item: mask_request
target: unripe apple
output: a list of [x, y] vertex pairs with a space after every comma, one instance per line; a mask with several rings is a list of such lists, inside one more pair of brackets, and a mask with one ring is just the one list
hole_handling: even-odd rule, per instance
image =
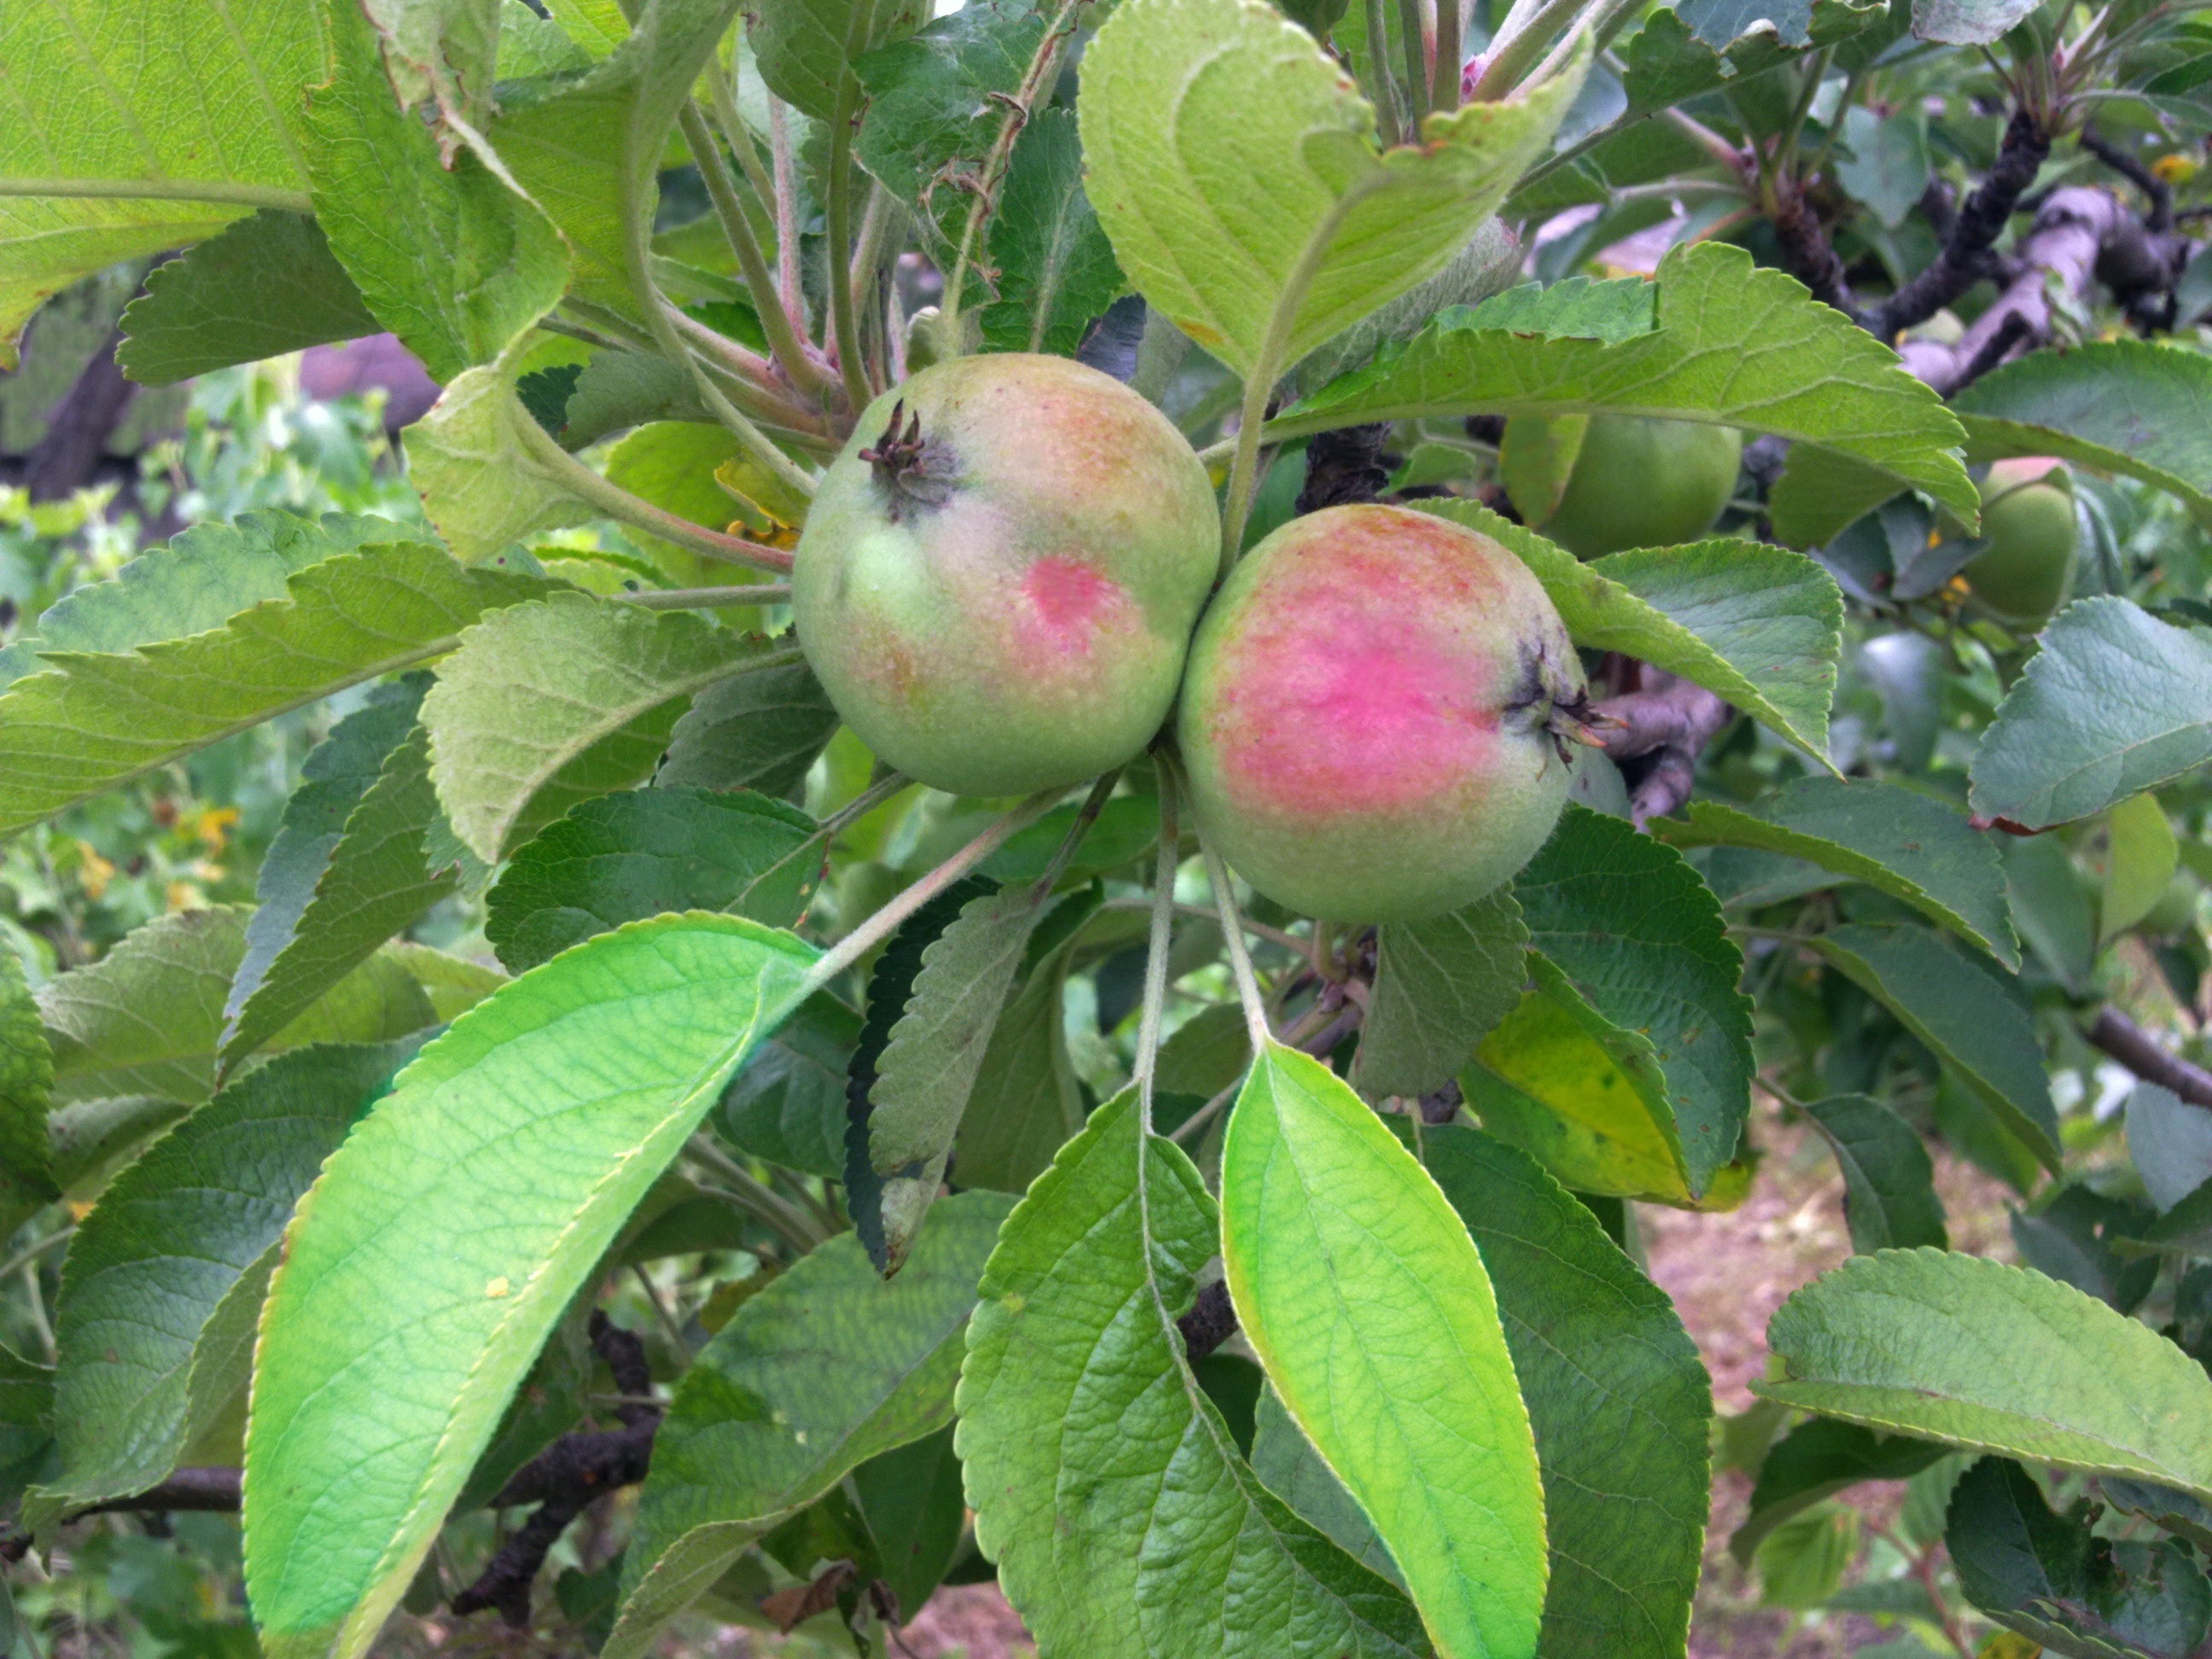
[[1576, 651], [1544, 588], [1516, 556], [1492, 539], [1443, 519], [1391, 505], [1340, 506], [1291, 521], [1245, 555], [1201, 619], [1179, 709], [1177, 731], [1199, 822], [1224, 855], [1262, 894], [1303, 915], [1352, 921], [1414, 921], [1471, 902], [1514, 875], [1549, 836], [1566, 797], [1571, 774], [1566, 739], [1585, 734], [1586, 690]]
[[1963, 568], [1962, 573], [1978, 605], [2006, 625], [2021, 633], [2039, 630], [2069, 598], [2078, 562], [2079, 527], [2070, 480], [2063, 463], [2049, 458], [2014, 458], [1995, 462], [1980, 487], [1983, 507], [1982, 536], [1990, 545]]
[[971, 796], [1023, 793], [1090, 779], [1139, 754], [1170, 714], [1192, 629], [1217, 571], [1219, 526], [1213, 492], [1203, 467], [1181, 434], [1146, 400], [1104, 374], [1062, 357], [1008, 354], [958, 358], [924, 369], [867, 407], [852, 439], [823, 477], [793, 557], [793, 603], [799, 644], [840, 715], [880, 758], [931, 787]]
[[1544, 536], [1585, 559], [1632, 548], [1692, 543], [1711, 530], [1733, 494], [1740, 469], [1742, 435], [1733, 428], [1631, 416], [1600, 415], [1591, 416], [1557, 511], [1538, 527]]

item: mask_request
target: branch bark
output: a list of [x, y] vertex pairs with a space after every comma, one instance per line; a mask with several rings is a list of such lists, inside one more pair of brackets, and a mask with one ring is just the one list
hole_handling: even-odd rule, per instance
[[1596, 711], [1620, 724], [1595, 727], [1606, 753], [1620, 765], [1630, 787], [1632, 814], [1639, 829], [1651, 817], [1669, 815], [1687, 800], [1694, 786], [1697, 761], [1705, 747], [1732, 720], [1735, 711], [1717, 696], [1694, 683], [1641, 665], [1642, 684], [1636, 689], [1595, 704]]
[[2084, 1031], [2087, 1040], [2141, 1079], [2163, 1086], [2185, 1101], [2212, 1110], [2212, 1073], [2170, 1053], [2126, 1015], [2110, 1006], [2100, 1009]]

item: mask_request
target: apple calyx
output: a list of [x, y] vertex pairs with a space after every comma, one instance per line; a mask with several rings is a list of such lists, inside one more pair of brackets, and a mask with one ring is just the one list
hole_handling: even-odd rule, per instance
[[860, 450], [859, 458], [870, 463], [876, 484], [884, 495], [888, 515], [894, 524], [900, 521], [908, 503], [926, 507], [940, 507], [950, 498], [952, 479], [932, 465], [937, 450], [921, 436], [920, 412], [906, 416], [902, 399], [894, 403], [887, 425], [874, 446]]

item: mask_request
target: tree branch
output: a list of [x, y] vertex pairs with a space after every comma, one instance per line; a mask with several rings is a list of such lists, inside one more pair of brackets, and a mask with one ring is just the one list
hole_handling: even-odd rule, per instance
[[1306, 475], [1295, 509], [1301, 515], [1334, 506], [1374, 501], [1388, 483], [1390, 473], [1379, 459], [1392, 427], [1387, 422], [1336, 428], [1316, 434], [1309, 443], [1305, 458]]
[[1630, 786], [1632, 814], [1639, 829], [1651, 817], [1668, 816], [1686, 801], [1694, 786], [1696, 764], [1705, 746], [1729, 723], [1736, 711], [1705, 687], [1642, 665], [1642, 687], [1595, 704], [1595, 711], [1619, 724], [1595, 727], [1606, 753], [1620, 765]]
[[2083, 1032], [2089, 1042], [2142, 1080], [2163, 1086], [2185, 1101], [2212, 1110], [2212, 1073], [2170, 1053], [2126, 1015], [2108, 1006], [2100, 1009]]
[[2011, 117], [1995, 165], [1963, 204], [1937, 258], [1869, 314], [1865, 325], [1880, 338], [1889, 341], [1900, 331], [1928, 319], [1992, 271], [1991, 252], [2023, 193], [2031, 186], [2050, 149], [2050, 140], [2027, 110], [2019, 109]]

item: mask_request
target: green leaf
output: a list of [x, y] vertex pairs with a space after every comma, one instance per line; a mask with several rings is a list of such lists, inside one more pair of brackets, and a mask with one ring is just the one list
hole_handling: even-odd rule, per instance
[[1631, 112], [1643, 112], [1673, 106], [1704, 92], [1746, 80], [1799, 57], [1811, 48], [1850, 38], [1887, 16], [1887, 7], [1861, 0], [1795, 0], [1790, 3], [1741, 9], [1688, 4], [1653, 12], [1625, 48], [1627, 72], [1623, 79]]
[[1993, 1457], [1979, 1460], [1962, 1477], [1951, 1497], [1945, 1540], [1966, 1598], [1986, 1616], [2041, 1644], [2045, 1652], [2094, 1659], [2186, 1659], [2197, 1651], [2212, 1619], [2212, 1586], [2186, 1546], [2172, 1540], [2113, 1543], [2096, 1538], [2080, 1514], [2053, 1514], [2033, 1478], [2014, 1462]]
[[1510, 416], [1615, 412], [1707, 422], [1825, 446], [1934, 496], [1968, 525], [1978, 522], [1978, 495], [1952, 448], [1963, 440], [1960, 425], [1935, 393], [1905, 371], [1893, 353], [1778, 270], [1755, 268], [1744, 250], [1710, 240], [1678, 247], [1662, 260], [1657, 276], [1657, 328], [1623, 343], [1527, 336], [1485, 324], [1481, 309], [1446, 311], [1405, 347], [1306, 398], [1268, 424], [1269, 441], [1363, 422], [1486, 413]]
[[52, 1370], [26, 1360], [0, 1345], [0, 1504], [14, 1504], [33, 1482], [52, 1472], [58, 1456], [52, 1431], [53, 1386]]
[[2058, 1172], [2060, 1154], [2057, 1121], [2033, 1020], [2021, 996], [1972, 957], [1963, 956], [1933, 933], [1911, 925], [1886, 927], [1850, 923], [1809, 939], [1810, 947], [1879, 1001], [1943, 1061], [2051, 1170]]
[[438, 807], [428, 781], [427, 740], [414, 722], [429, 676], [417, 673], [374, 692], [369, 705], [343, 720], [308, 757], [258, 878], [258, 906], [247, 927], [247, 947], [226, 1000], [222, 1063], [226, 1069], [279, 1030], [329, 988], [455, 889], [455, 877], [428, 872], [423, 843]]
[[1783, 1522], [1851, 1486], [1869, 1480], [1902, 1480], [1928, 1468], [1946, 1455], [1942, 1446], [1907, 1437], [1881, 1435], [1858, 1425], [1816, 1417], [1799, 1424], [1765, 1452], [1747, 1508], [1746, 1518], [1729, 1540], [1729, 1551], [1741, 1564], [1749, 1565], [1762, 1541]]
[[2212, 634], [2159, 622], [2126, 599], [2100, 596], [2076, 601], [2043, 631], [2039, 647], [2001, 705], [1972, 761], [1971, 803], [1977, 814], [2034, 830], [2087, 817], [2212, 760]]
[[1368, 1516], [1398, 1566], [1440, 1656], [1533, 1653], [1544, 1604], [1546, 1513], [1533, 1435], [1483, 1260], [1440, 1189], [1351, 1089], [1310, 1057], [1272, 1043], [1256, 1061], [1230, 1119], [1222, 1156], [1222, 1245], [1226, 1276], [1242, 1327], [1287, 1409]]
[[609, 350], [598, 351], [576, 375], [558, 420], [540, 419], [540, 424], [558, 436], [565, 448], [577, 450], [613, 433], [654, 422], [703, 422], [714, 418], [701, 399], [696, 383], [684, 369], [659, 356], [640, 351]]
[[1085, 1107], [1067, 1047], [1064, 1007], [1066, 986], [1083, 925], [1097, 914], [1101, 891], [1094, 886], [1070, 894], [1054, 907], [1033, 933], [1015, 985], [994, 1024], [957, 1136], [951, 1167], [959, 1184], [1020, 1194], [1050, 1164], [1058, 1148], [1081, 1127]]
[[1847, 455], [1808, 442], [1792, 447], [1783, 472], [1769, 493], [1770, 518], [1776, 537], [1789, 545], [1802, 547], [1826, 547], [1863, 516], [1899, 495], [1899, 484], [1893, 475]]
[[[1109, 799], [1085, 831], [1060, 878], [1062, 886], [1121, 870], [1153, 851], [1160, 832], [1159, 806], [1157, 796], [1131, 795]], [[1012, 836], [978, 867], [980, 873], [1002, 884], [1032, 882], [1043, 878], [1083, 809], [1072, 803], [1048, 813]]]
[[1915, 0], [1912, 10], [1912, 33], [1920, 40], [1952, 45], [1980, 46], [1993, 44], [2034, 9], [2033, 0]]
[[1768, 1330], [1770, 1351], [1784, 1364], [1781, 1379], [1753, 1382], [1753, 1392], [1790, 1407], [1971, 1449], [1990, 1450], [2069, 1468], [2144, 1480], [2212, 1497], [2212, 1380], [2173, 1343], [2079, 1291], [2033, 1272], [1959, 1254], [1923, 1249], [1854, 1258], [1795, 1293], [1775, 1314]]
[[1741, 954], [1728, 938], [1718, 903], [1680, 855], [1643, 836], [1625, 821], [1570, 805], [1551, 839], [1514, 884], [1532, 942], [1611, 1024], [1646, 1039], [1662, 1075], [1681, 1150], [1683, 1175], [1692, 1195], [1700, 1194], [1734, 1154], [1749, 1102], [1751, 1005], [1735, 988], [1742, 973]]
[[453, 955], [411, 941], [396, 939], [380, 955], [400, 966], [424, 988], [440, 1023], [449, 1023], [506, 983], [508, 976], [494, 966]]
[[748, 665], [778, 665], [797, 659], [794, 647], [723, 629], [693, 612], [650, 611], [570, 591], [496, 612], [465, 633], [422, 706], [439, 797], [458, 836], [489, 864], [580, 799], [640, 782], [651, 774], [693, 693]]
[[1026, 125], [1015, 146], [988, 237], [988, 262], [996, 273], [997, 298], [980, 309], [978, 319], [985, 349], [1073, 355], [1091, 324], [1128, 285], [1084, 187], [1082, 155], [1074, 112], [1058, 108], [1042, 111]]
[[1425, 1167], [1469, 1229], [1490, 1276], [1542, 1471], [1550, 1571], [1539, 1651], [1547, 1659], [1667, 1659], [1683, 1651], [1708, 1510], [1711, 1390], [1703, 1364], [1668, 1299], [1622, 1255], [1588, 1209], [1519, 1151], [1474, 1130], [1449, 1126], [1422, 1130], [1418, 1143]]
[[1687, 823], [1661, 819], [1650, 827], [1675, 847], [1727, 846], [1753, 848], [1807, 860], [1848, 879], [1863, 882], [1914, 907], [2017, 970], [2019, 965], [2001, 856], [1989, 837], [1942, 800], [1894, 784], [1806, 777], [1745, 808], [1707, 799], [1692, 804]]
[[479, 563], [538, 532], [583, 524], [600, 516], [599, 509], [568, 492], [567, 482], [534, 450], [532, 441], [547, 441], [516, 393], [513, 364], [502, 362], [469, 368], [447, 383], [434, 406], [403, 434], [410, 479], [421, 496], [425, 512], [447, 544], [464, 562]]
[[876, 1063], [865, 1133], [868, 1166], [881, 1181], [882, 1268], [887, 1273], [896, 1271], [942, 1182], [947, 1160], [1046, 896], [1031, 885], [1018, 885], [970, 901], [927, 949], [896, 1024]]
[[[1345, 73], [1304, 32], [1258, 0], [1130, 0], [1115, 11], [1086, 49], [1079, 122], [1090, 198], [1122, 268], [1155, 307], [1242, 377], [1274, 374], [1447, 265], [1548, 143], [1580, 85], [1584, 58], [1510, 102], [1473, 104], [1425, 122], [1420, 145], [1376, 151], [1374, 111]], [[1289, 309], [1271, 338], [1277, 308]]]
[[164, 386], [218, 368], [284, 355], [315, 344], [356, 338], [380, 330], [352, 278], [331, 252], [322, 224], [303, 214], [264, 209], [148, 274], [145, 295], [127, 307], [120, 325], [126, 337], [117, 351], [117, 361], [129, 378], [144, 386]]
[[1510, 889], [1503, 888], [1473, 904], [1424, 922], [1385, 924], [1377, 932], [1376, 968], [1369, 1006], [1350, 1077], [1354, 1087], [1370, 1098], [1425, 1096], [1443, 1087], [1473, 1059], [1477, 1045], [1518, 1003], [1527, 976], [1525, 957], [1529, 935]]
[[[737, 13], [739, 0], [643, 0], [627, 39], [588, 73], [546, 99], [509, 104], [487, 136], [518, 184], [556, 228], [569, 252], [574, 291], [583, 297], [635, 315], [641, 285], [649, 279], [650, 233], [658, 196], [657, 173], [678, 112]], [[787, 2], [764, 9], [778, 14], [808, 12], [813, 8]]]
[[0, 943], [0, 1218], [21, 1218], [58, 1195], [48, 1139], [47, 1119], [54, 1078], [53, 1061], [39, 1006], [26, 981], [21, 957], [13, 947]]
[[1832, 578], [1814, 561], [1786, 550], [1724, 538], [1667, 550], [1625, 551], [1585, 563], [1529, 530], [1511, 524], [1476, 503], [1434, 501], [1417, 505], [1498, 540], [1523, 561], [1543, 583], [1577, 644], [1589, 650], [1622, 652], [1702, 685], [1746, 711], [1826, 767], [1829, 714], [1841, 648], [1843, 598]]
[[746, 40], [768, 90], [806, 114], [826, 122], [837, 115], [842, 100], [859, 100], [865, 88], [855, 72], [858, 60], [930, 21], [931, 8], [919, 0], [771, 0], [747, 16]]
[[[218, 1094], [116, 1178], [70, 1241], [54, 1319], [60, 1357], [55, 1381], [62, 1469], [33, 1500], [49, 1515], [143, 1491], [164, 1479], [245, 1380], [247, 1352], [231, 1352], [225, 1388], [203, 1388], [201, 1401], [188, 1400], [187, 1383], [220, 1304], [278, 1241], [295, 1204], [368, 1099], [413, 1053], [413, 1043], [355, 1047], [313, 1046], [282, 1055]], [[245, 1321], [249, 1340], [258, 1290]]]
[[839, 718], [806, 663], [764, 659], [706, 687], [696, 695], [670, 734], [667, 753], [653, 779], [658, 787], [724, 790], [752, 789], [775, 798], [794, 794], [839, 725]]
[[1240, 1007], [1218, 1004], [1200, 1011], [1175, 1031], [1162, 1046], [1156, 1081], [1158, 1091], [1194, 1096], [1202, 1102], [1237, 1083], [1246, 1073], [1251, 1060], [1249, 1033]]
[[958, 1449], [980, 1545], [1042, 1650], [1100, 1659], [1184, 1659], [1200, 1654], [1405, 1659], [1426, 1650], [1415, 1614], [1389, 1583], [1362, 1568], [1261, 1487], [1241, 1459], [1224, 1419], [1190, 1373], [1174, 1321], [1194, 1304], [1198, 1273], [1219, 1248], [1214, 1206], [1196, 1170], [1173, 1144], [1147, 1133], [1133, 1091], [1101, 1105], [1006, 1222], [983, 1279], [957, 1400]]
[[486, 937], [510, 971], [520, 974], [588, 938], [629, 921], [666, 912], [699, 909], [732, 912], [773, 927], [792, 927], [803, 915], [822, 874], [824, 854], [812, 820], [795, 807], [748, 792], [728, 793], [657, 788], [625, 792], [583, 802], [520, 848], [487, 896]]
[[[56, 976], [37, 993], [53, 1051], [56, 1104], [143, 1097], [191, 1106], [213, 1095], [226, 995], [246, 948], [249, 911], [234, 906], [161, 915], [130, 933], [96, 963]], [[396, 967], [366, 963], [264, 1046], [274, 1051], [312, 1042], [382, 1042], [430, 1024], [431, 1011], [419, 989]]]
[[1640, 276], [1607, 279], [1573, 276], [1551, 283], [1525, 283], [1503, 291], [1475, 307], [1471, 319], [1483, 327], [1544, 337], [1592, 339], [1618, 345], [1653, 331], [1658, 325], [1656, 284]]
[[654, 1440], [652, 1471], [640, 1496], [635, 1528], [624, 1557], [623, 1613], [603, 1654], [611, 1659], [647, 1653], [662, 1628], [775, 1522], [820, 1496], [862, 1461], [931, 1433], [951, 1421], [954, 1390], [979, 1278], [1012, 1201], [1000, 1194], [968, 1193], [945, 1200], [897, 1278], [884, 1282], [854, 1233], [832, 1238], [744, 1304], [688, 1370]]
[[937, 1589], [965, 1542], [966, 1505], [948, 1407], [945, 1427], [919, 1440], [869, 1459], [854, 1470], [851, 1485], [880, 1551], [884, 1582], [901, 1610], [891, 1623], [913, 1619]]
[[8, 115], [0, 136], [0, 370], [15, 367], [15, 340], [39, 303], [81, 276], [118, 262], [198, 242], [258, 206], [306, 210], [298, 89], [325, 77], [323, 10], [290, 0], [246, 0], [219, 11], [185, 6], [148, 11], [70, 6], [58, 0], [27, 0], [0, 19], [0, 62], [6, 63]]
[[374, 25], [392, 89], [402, 106], [410, 108], [433, 99], [440, 118], [454, 115], [480, 128], [491, 100], [495, 66], [499, 46], [510, 35], [502, 0], [367, 0], [362, 9]]
[[1268, 1491], [1280, 1498], [1299, 1517], [1314, 1526], [1375, 1575], [1404, 1589], [1396, 1565], [1367, 1516], [1290, 1415], [1274, 1389], [1263, 1382], [1255, 1411], [1255, 1429], [1249, 1461], [1254, 1473]]
[[118, 652], [48, 653], [46, 669], [15, 681], [0, 697], [0, 834], [32, 823], [253, 725], [343, 689], [451, 651], [463, 629], [487, 611], [544, 592], [544, 581], [492, 570], [465, 570], [434, 546], [404, 543], [335, 555], [300, 569], [284, 582], [284, 597], [265, 600], [210, 631]]
[[2132, 340], [2085, 343], [2067, 351], [2038, 351], [1978, 380], [1958, 394], [1954, 405], [1966, 428], [1970, 457], [1978, 462], [2011, 454], [2054, 456], [2137, 478], [2174, 494], [2198, 513], [2212, 511], [2212, 441], [2206, 435], [2212, 416], [2212, 365], [2197, 354]]
[[2179, 862], [2179, 843], [2172, 825], [2154, 796], [2134, 796], [2115, 805], [2107, 816], [2108, 852], [2100, 918], [2099, 944], [2103, 945], [2148, 915], [2172, 882]]
[[309, 167], [316, 217], [333, 253], [358, 285], [357, 298], [422, 360], [434, 380], [447, 383], [470, 366], [490, 362], [557, 303], [568, 282], [568, 256], [551, 222], [470, 149], [448, 156], [428, 125], [394, 99], [392, 55], [361, 6], [333, 7], [335, 68], [308, 101]]
[[811, 949], [741, 919], [693, 915], [635, 924], [593, 940], [487, 999], [424, 1051], [329, 1163], [295, 1219], [264, 1316], [246, 1448], [246, 1573], [264, 1651], [276, 1659], [362, 1655], [402, 1595], [523, 1374], [632, 1209], [682, 1146], [753, 1043], [806, 993]]
[[1948, 1248], [1943, 1206], [1935, 1190], [1933, 1162], [1917, 1133], [1889, 1108], [1866, 1095], [1838, 1095], [1808, 1104], [1807, 1112], [1835, 1156], [1845, 1182], [1845, 1213], [1855, 1254], [1918, 1247]]
[[716, 1120], [724, 1135], [741, 1150], [784, 1167], [833, 1180], [842, 1180], [845, 1172], [848, 1075], [862, 1028], [860, 1016], [829, 993], [820, 993], [799, 1006], [772, 1037], [760, 1044], [724, 1095]]

